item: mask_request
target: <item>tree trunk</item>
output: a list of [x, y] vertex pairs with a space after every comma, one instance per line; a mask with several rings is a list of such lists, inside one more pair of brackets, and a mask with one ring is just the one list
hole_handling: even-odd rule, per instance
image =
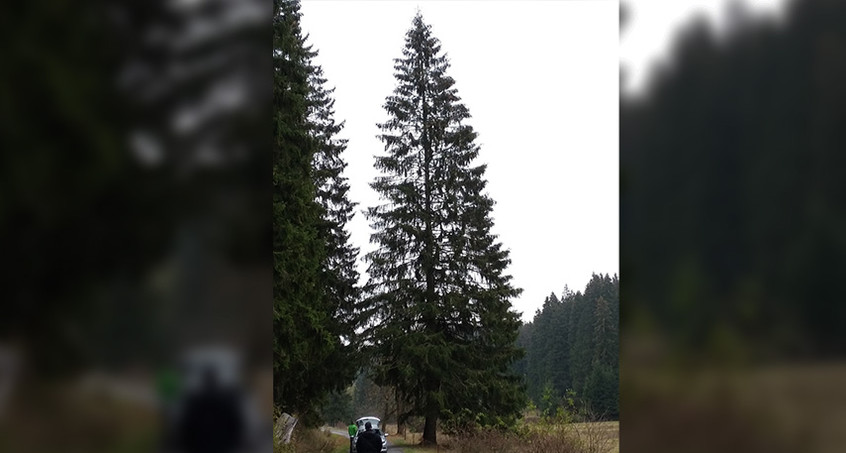
[[439, 411], [437, 405], [430, 402], [427, 408], [425, 418], [425, 422], [422, 443], [424, 445], [437, 445], [436, 430], [438, 415]]
[[406, 431], [406, 418], [403, 413], [404, 408], [401, 401], [400, 392], [395, 392], [396, 406], [397, 430], [397, 435], [405, 435]]
[[386, 426], [389, 421], [390, 412], [389, 411], [389, 405], [390, 397], [386, 395], [383, 400], [383, 409], [382, 426], [381, 428], [383, 432], [386, 432]]
[[406, 434], [406, 428], [405, 417], [398, 415], [397, 428], [397, 434], [400, 435], [405, 436]]

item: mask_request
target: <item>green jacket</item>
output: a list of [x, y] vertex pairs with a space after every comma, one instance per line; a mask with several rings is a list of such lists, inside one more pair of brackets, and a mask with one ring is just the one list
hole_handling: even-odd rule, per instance
[[357, 431], [357, 426], [354, 424], [352, 424], [348, 426], [348, 430], [349, 434], [350, 437], [354, 437]]
[[173, 403], [176, 399], [180, 390], [180, 386], [179, 377], [174, 370], [167, 368], [159, 371], [156, 380], [157, 389], [159, 397], [167, 404]]

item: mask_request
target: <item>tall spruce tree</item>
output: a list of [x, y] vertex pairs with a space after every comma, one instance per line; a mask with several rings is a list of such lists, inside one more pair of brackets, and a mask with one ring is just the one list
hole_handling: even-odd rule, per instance
[[345, 165], [340, 156], [346, 142], [335, 138], [343, 125], [334, 123], [330, 90], [325, 89], [321, 70], [312, 62], [316, 53], [306, 46], [300, 28], [299, 1], [274, 0], [274, 150], [273, 173], [274, 335], [274, 404], [281, 410], [298, 414], [308, 422], [317, 422], [316, 406], [330, 390], [340, 391], [352, 381], [356, 369], [350, 353], [353, 328], [349, 318], [357, 296], [355, 262], [357, 250], [350, 246], [344, 226], [351, 216], [353, 207], [347, 198], [348, 186], [341, 173]]
[[[309, 73], [309, 123], [312, 135], [318, 142], [313, 161], [313, 175], [316, 191], [316, 199], [321, 206], [322, 216], [319, 233], [325, 245], [327, 255], [321, 268], [321, 275], [323, 288], [334, 310], [334, 318], [339, 333], [345, 341], [347, 353], [351, 354], [355, 348], [354, 335], [354, 315], [359, 293], [358, 282], [359, 276], [356, 266], [359, 250], [351, 244], [346, 225], [353, 217], [355, 204], [348, 199], [349, 185], [342, 173], [348, 164], [341, 157], [346, 148], [347, 140], [337, 138], [345, 122], [336, 123], [334, 119], [334, 99], [330, 98], [334, 90], [325, 88], [326, 80], [323, 76], [322, 68], [311, 61], [317, 52], [310, 52], [308, 65]], [[347, 369], [348, 381], [353, 379], [353, 369]]]
[[511, 374], [509, 366], [522, 353], [515, 345], [520, 321], [509, 300], [520, 293], [504, 272], [510, 261], [507, 253], [491, 232], [493, 200], [485, 193], [485, 165], [474, 164], [479, 152], [474, 129], [464, 122], [471, 116], [458, 97], [454, 79], [445, 75], [450, 63], [440, 51], [440, 45], [418, 12], [406, 36], [403, 57], [395, 60], [397, 87], [383, 105], [390, 118], [380, 126], [386, 155], [377, 157], [375, 166], [383, 173], [371, 185], [385, 203], [368, 209], [367, 214], [375, 231], [370, 240], [379, 246], [366, 257], [369, 264], [368, 305], [372, 322], [369, 331], [374, 354], [374, 376], [378, 383], [394, 386], [408, 404], [406, 412], [425, 416], [423, 443], [435, 444], [438, 417], [470, 411], [484, 423], [495, 423], [498, 417], [514, 416], [525, 401], [518, 377]]

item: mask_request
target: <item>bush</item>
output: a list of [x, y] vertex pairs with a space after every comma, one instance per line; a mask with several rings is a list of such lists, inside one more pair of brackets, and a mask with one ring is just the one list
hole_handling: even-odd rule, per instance
[[474, 413], [467, 409], [463, 409], [456, 414], [448, 410], [444, 410], [441, 415], [441, 424], [443, 432], [450, 435], [467, 435], [475, 433], [481, 429], [495, 429], [501, 431], [505, 431], [513, 429], [517, 424], [518, 417], [514, 415], [510, 416], [493, 415], [481, 413]]
[[467, 409], [463, 409], [455, 415], [450, 410], [444, 410], [441, 415], [441, 428], [444, 433], [451, 435], [469, 435], [475, 433], [477, 429], [476, 416], [473, 412]]

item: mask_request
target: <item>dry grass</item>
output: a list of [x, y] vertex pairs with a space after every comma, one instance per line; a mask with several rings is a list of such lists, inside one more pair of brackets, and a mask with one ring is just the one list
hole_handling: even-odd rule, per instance
[[460, 436], [451, 436], [439, 433], [438, 438], [439, 445], [434, 447], [420, 447], [419, 442], [421, 437], [420, 433], [409, 432], [406, 436], [395, 436], [395, 427], [388, 425], [389, 439], [394, 445], [401, 446], [405, 453], [440, 452], [469, 453], [487, 453], [491, 452], [510, 453], [612, 453], [619, 452], [619, 422], [597, 422], [591, 423], [554, 424], [535, 423], [523, 424], [513, 432], [503, 432], [492, 430], [485, 430], [472, 435]]
[[279, 442], [274, 441], [274, 453], [345, 453], [349, 451], [349, 442], [348, 438], [332, 434], [328, 431], [322, 431], [315, 429], [295, 429], [292, 438], [292, 442], [287, 445], [283, 445]]
[[473, 435], [460, 438], [456, 440], [453, 449], [459, 453], [476, 453], [491, 452], [514, 453], [538, 453], [542, 452], [551, 453], [578, 453], [587, 452], [582, 446], [577, 438], [562, 430], [555, 430], [547, 432], [536, 431], [522, 435], [492, 431], [484, 431]]
[[148, 407], [113, 397], [107, 394], [82, 393], [66, 386], [56, 386], [49, 387], [42, 386], [28, 390], [26, 397], [21, 398], [27, 402], [18, 404], [13, 411], [13, 416], [6, 420], [7, 436], [5, 440], [8, 451], [27, 452], [54, 451], [66, 453], [84, 452], [89, 453], [137, 453], [153, 451], [159, 439], [159, 419], [155, 411]]
[[582, 444], [586, 446], [588, 452], [595, 453], [619, 453], [620, 448], [619, 435], [620, 430], [618, 421], [608, 421], [604, 422], [573, 423], [571, 427], [576, 437], [581, 440]]
[[[740, 451], [746, 453], [841, 452], [846, 441], [846, 385], [846, 363], [811, 363], [758, 366], [725, 365], [673, 366], [657, 354], [653, 361], [628, 359], [625, 376], [621, 383], [621, 393], [627, 416], [625, 425], [626, 451], [658, 453], [683, 451], [687, 452]], [[629, 351], [639, 345], [631, 341]]]

